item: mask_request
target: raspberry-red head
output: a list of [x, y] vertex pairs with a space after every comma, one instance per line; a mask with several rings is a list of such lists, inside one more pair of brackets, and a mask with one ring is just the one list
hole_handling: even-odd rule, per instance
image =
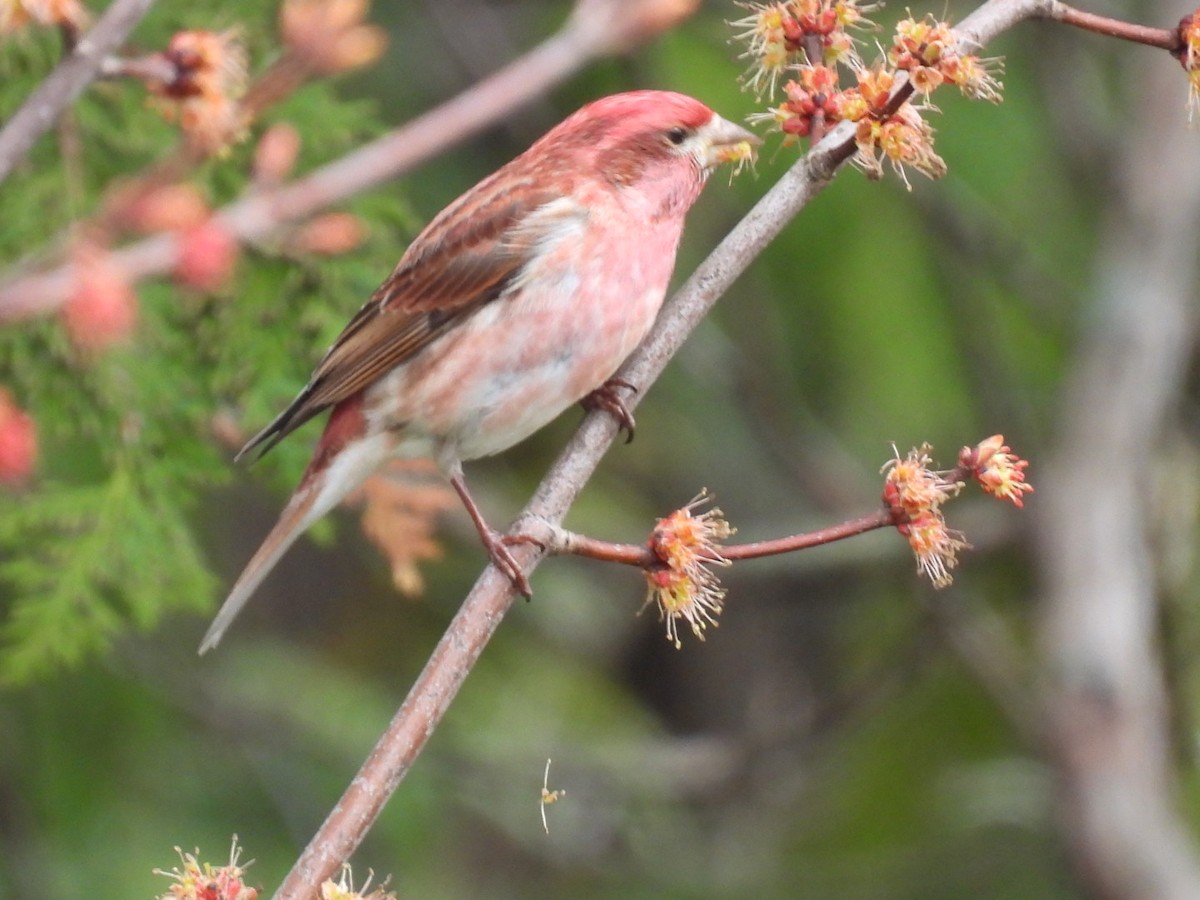
[[674, 92], [646, 90], [612, 95], [586, 105], [534, 144], [522, 157], [552, 164], [597, 170], [613, 184], [628, 185], [637, 182], [648, 171], [660, 170], [665, 164], [676, 170], [683, 161], [703, 179], [716, 166], [737, 157], [732, 148], [744, 144], [747, 150], [761, 142], [755, 135], [715, 114], [710, 108], [696, 99]]

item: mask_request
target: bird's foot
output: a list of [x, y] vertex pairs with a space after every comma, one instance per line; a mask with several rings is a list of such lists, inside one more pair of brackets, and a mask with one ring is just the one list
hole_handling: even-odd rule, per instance
[[636, 425], [634, 417], [617, 392], [619, 388], [624, 388], [636, 394], [639, 388], [624, 379], [615, 377], [609, 379], [602, 385], [587, 395], [579, 402], [587, 410], [601, 409], [612, 415], [617, 422], [619, 430], [627, 432], [626, 444], [633, 440]]
[[492, 563], [500, 572], [508, 578], [514, 588], [528, 600], [532, 598], [532, 590], [527, 577], [519, 564], [508, 549], [509, 544], [522, 543], [520, 535], [502, 535], [489, 529], [486, 534], [481, 531], [480, 536]]
[[526, 599], [532, 599], [532, 591], [527, 577], [519, 564], [508, 549], [508, 541], [488, 525], [468, 490], [459, 465], [456, 461], [451, 469], [449, 479], [452, 486], [458, 494], [473, 522], [492, 563]]

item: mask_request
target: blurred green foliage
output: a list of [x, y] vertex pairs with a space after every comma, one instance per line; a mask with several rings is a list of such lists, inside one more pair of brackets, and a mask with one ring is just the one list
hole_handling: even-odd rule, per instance
[[[212, 436], [212, 416], [228, 412], [250, 433], [290, 399], [339, 327], [385, 275], [421, 222], [584, 100], [618, 89], [665, 86], [699, 96], [732, 119], [752, 112], [725, 21], [740, 10], [714, 1], [683, 27], [630, 57], [600, 64], [518, 117], [403, 180], [345, 204], [370, 226], [368, 243], [341, 259], [297, 261], [266, 245], [244, 251], [231, 285], [205, 296], [163, 282], [140, 285], [142, 323], [135, 345], [90, 363], [78, 359], [53, 321], [0, 329], [0, 379], [37, 418], [43, 454], [35, 486], [0, 500], [0, 677], [0, 898], [149, 898], [166, 889], [175, 844], [220, 864], [235, 831], [252, 859], [250, 883], [276, 886], [381, 733], [483, 560], [460, 514], [446, 516], [447, 557], [426, 567], [428, 591], [417, 603], [396, 598], [384, 564], [346, 513], [288, 556], [219, 653], [199, 661], [193, 652], [209, 611], [266, 529], [307, 459], [313, 431], [306, 428], [249, 471], [236, 470]], [[734, 567], [721, 628], [675, 652], [642, 602], [641, 578], [582, 560], [552, 560], [537, 572], [534, 601], [515, 608], [431, 743], [355, 859], [356, 873], [392, 873], [401, 897], [707, 897], [1038, 900], [1076, 896], [1051, 822], [1049, 773], [952, 649], [903, 541], [879, 532], [845, 544]], [[815, 527], [872, 509], [890, 447], [932, 442], [947, 465], [961, 446], [1000, 431], [1035, 464], [1053, 426], [1055, 393], [1093, 258], [1102, 159], [1086, 165], [1062, 149], [1069, 122], [1051, 111], [1095, 86], [1059, 82], [1045, 58], [1081, 39], [1024, 27], [995, 49], [1007, 56], [1005, 104], [997, 108], [948, 98], [935, 122], [950, 173], [941, 183], [875, 184], [848, 170], [810, 206], [738, 283], [639, 407], [637, 441], [614, 448], [567, 523], [596, 536], [639, 541], [653, 521], [707, 486], [747, 541]], [[452, 95], [551, 32], [567, 13], [567, 3], [379, 3], [373, 15], [393, 36], [390, 54], [367, 73], [307, 86], [267, 118], [294, 123], [303, 137], [301, 173]], [[66, 242], [72, 222], [95, 209], [105, 186], [161, 157], [176, 139], [135, 85], [95, 84], [70, 113], [83, 141], [79, 190], [63, 188], [69, 164], [52, 133], [4, 187], [0, 261], [13, 267]], [[1025, 644], [1030, 606], [1021, 514], [970, 500], [949, 509], [972, 541], [948, 600], [979, 600]], [[159, 48], [177, 28], [242, 26], [257, 69], [272, 55], [274, 2], [159, 3], [135, 36], [139, 47]], [[713, 182], [688, 226], [680, 280], [795, 157], [769, 143], [754, 175]], [[520, 448], [468, 471], [495, 523], [520, 507], [575, 422], [571, 413]], [[55, 36], [30, 32], [0, 44], [0, 110], [12, 110], [59, 57]], [[214, 205], [235, 197], [247, 185], [251, 141], [194, 174]], [[549, 787], [566, 789], [543, 834], [538, 803], [544, 763], [552, 756]], [[1073, 107], [1095, 133], [1119, 140], [1120, 112]]]
[[[0, 331], [0, 370], [10, 388], [36, 415], [44, 459], [39, 485], [9, 504], [0, 523], [0, 581], [11, 597], [0, 644], [0, 681], [18, 682], [104, 649], [133, 624], [146, 632], [173, 610], [204, 611], [212, 605], [218, 587], [195, 534], [196, 496], [230, 480], [228, 456], [211, 438], [213, 415], [231, 408], [249, 423], [265, 422], [302, 384], [310, 366], [345, 322], [347, 298], [369, 294], [394, 252], [391, 235], [415, 224], [399, 196], [376, 195], [346, 205], [361, 216], [377, 239], [353, 257], [299, 262], [268, 246], [251, 248], [230, 285], [213, 296], [159, 282], [142, 288], [137, 340], [93, 361], [73, 350], [57, 323], [41, 323]], [[103, 190], [165, 155], [178, 138], [135, 85], [100, 83], [69, 114], [84, 151], [74, 155], [52, 136], [42, 140], [21, 173], [4, 185], [6, 206], [37, 211], [0, 236], [0, 258], [18, 265], [34, 250], [67, 242], [75, 217], [98, 206]], [[318, 83], [273, 111], [267, 121], [289, 121], [305, 136], [299, 165], [309, 168], [340, 155], [379, 131], [374, 102], [342, 98], [329, 84]], [[267, 57], [274, 3], [211, 3], [200, 15], [172, 3], [148, 18], [135, 37], [142, 46], [161, 47], [177, 29], [240, 26], [250, 48]], [[53, 61], [53, 34], [31, 29], [5, 41], [0, 108], [15, 108]], [[248, 188], [252, 141], [202, 166], [193, 180], [216, 207]], [[281, 484], [292, 478], [305, 447], [298, 442], [264, 465]], [[78, 170], [80, 190], [62, 189], [69, 170]]]

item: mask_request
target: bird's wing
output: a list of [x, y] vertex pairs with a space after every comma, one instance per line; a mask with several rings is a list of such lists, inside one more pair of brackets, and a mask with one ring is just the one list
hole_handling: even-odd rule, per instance
[[441, 213], [411, 245], [391, 275], [353, 317], [315, 369], [306, 387], [281, 414], [242, 448], [239, 457], [257, 448], [260, 456], [295, 429], [325, 409], [347, 399], [405, 361], [466, 316], [501, 296], [527, 263], [537, 242], [534, 232], [553, 228], [556, 217], [570, 213], [561, 207], [561, 195], [533, 189], [529, 182], [519, 181], [500, 188], [494, 176]]

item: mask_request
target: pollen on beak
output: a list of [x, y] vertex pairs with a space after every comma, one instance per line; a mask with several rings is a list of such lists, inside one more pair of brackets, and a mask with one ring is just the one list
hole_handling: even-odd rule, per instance
[[745, 128], [714, 114], [711, 120], [699, 129], [706, 139], [704, 163], [709, 167], [714, 167], [727, 162], [741, 163], [755, 159], [756, 149], [763, 142], [759, 137]]

